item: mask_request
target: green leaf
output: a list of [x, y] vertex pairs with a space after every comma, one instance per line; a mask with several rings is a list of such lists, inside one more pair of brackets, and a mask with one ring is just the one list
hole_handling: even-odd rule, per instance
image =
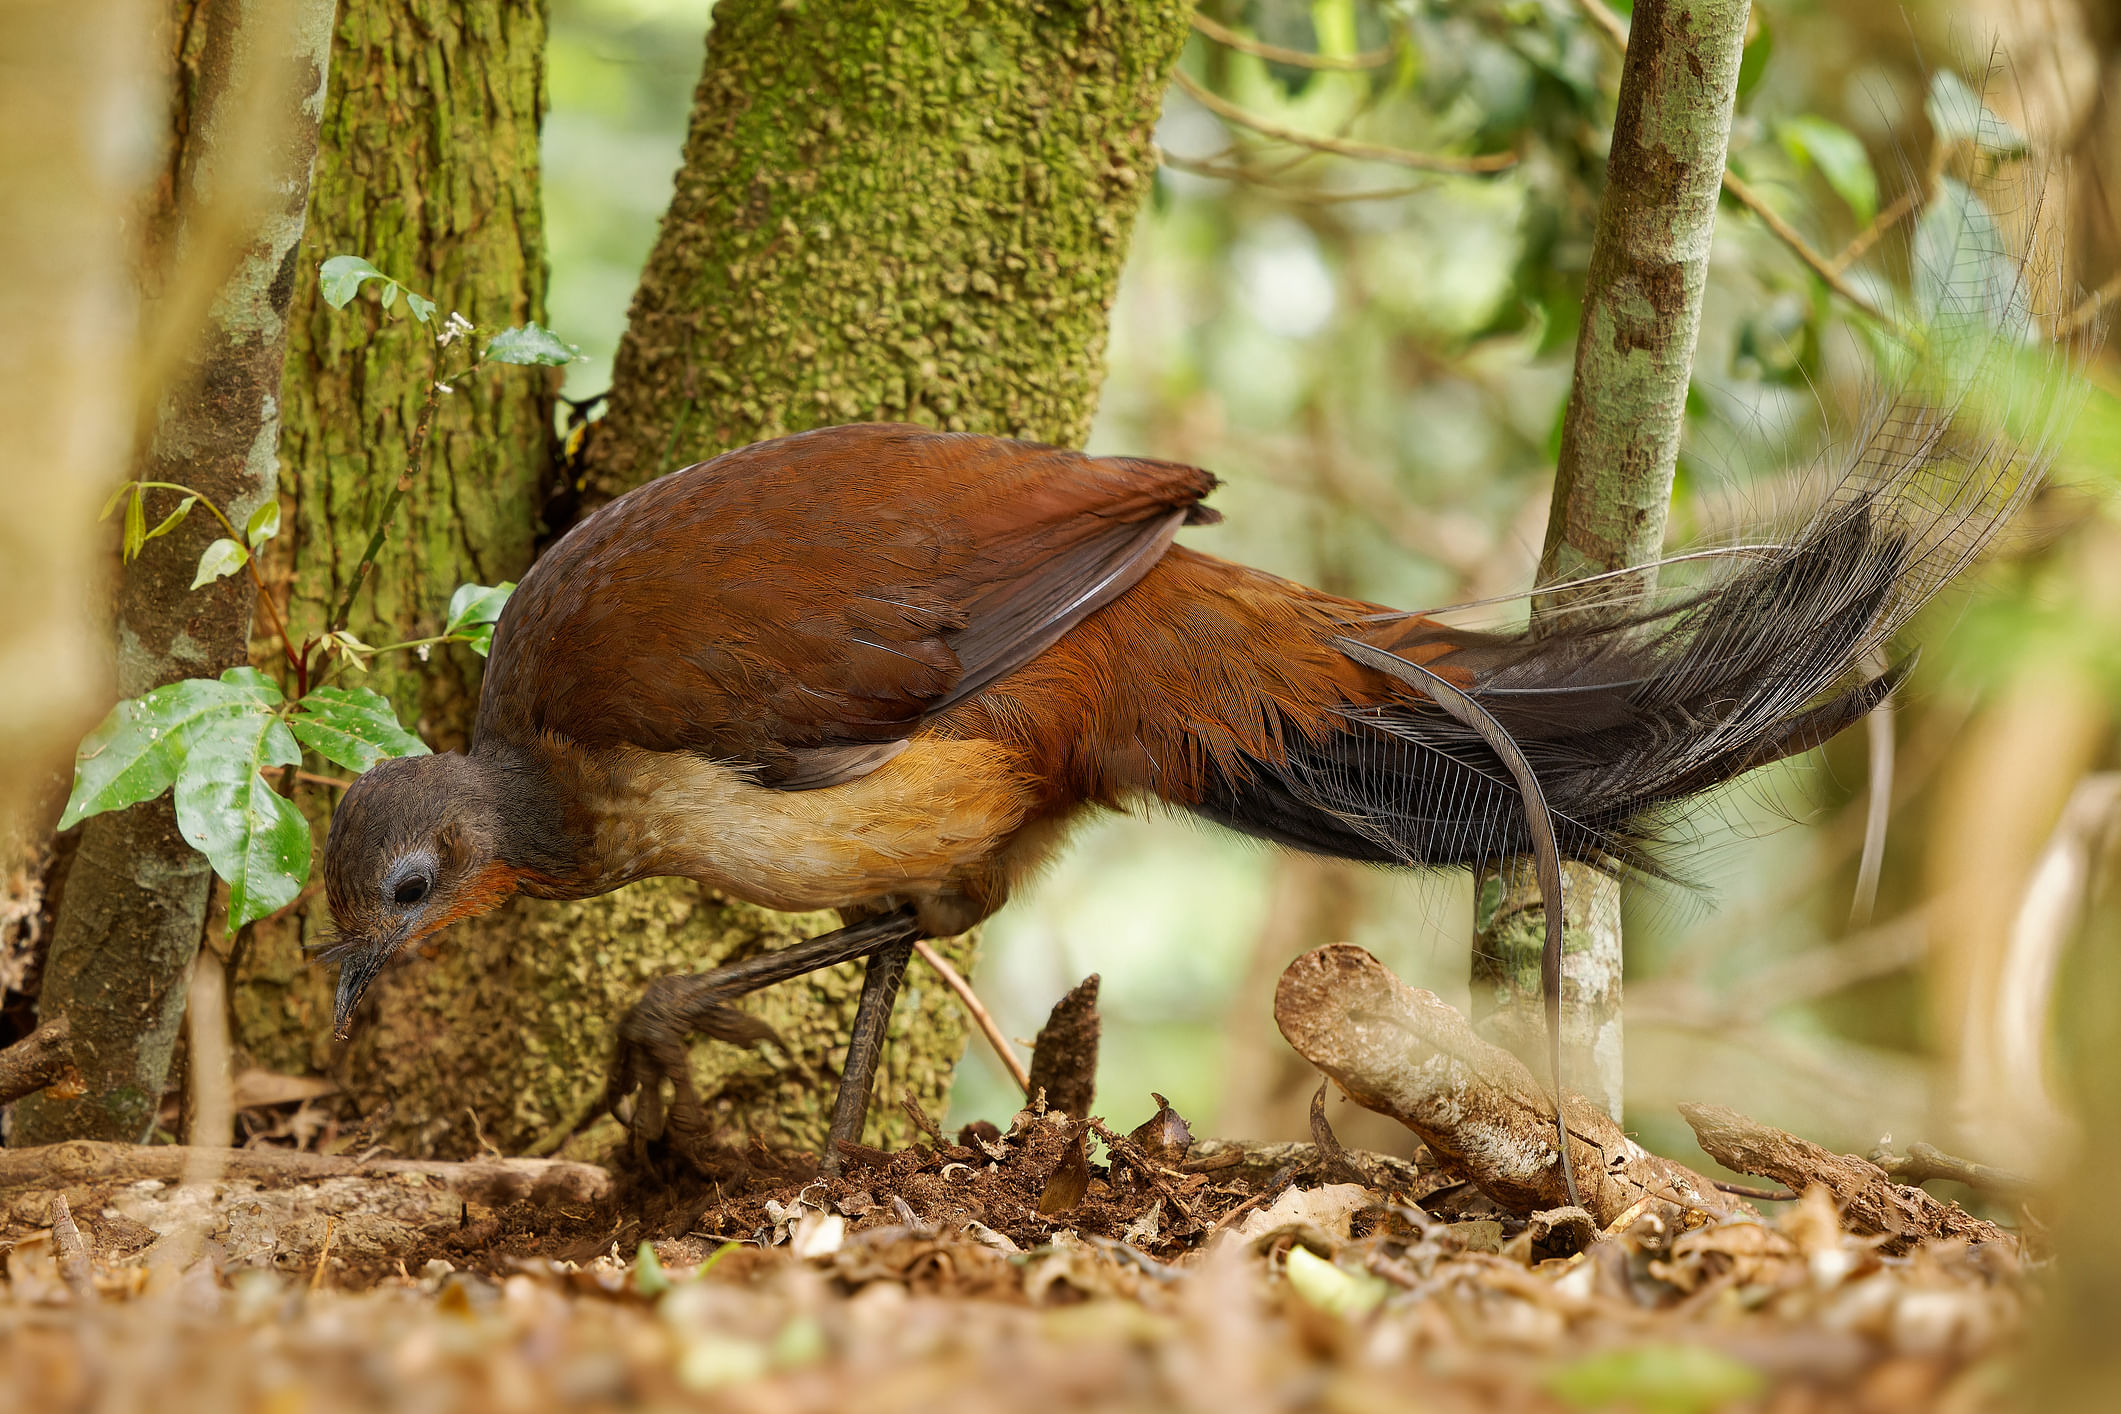
[[134, 491], [139, 484], [134, 481], [128, 481], [120, 485], [107, 500], [97, 518], [99, 522], [108, 519], [117, 508], [121, 500], [130, 492]]
[[126, 505], [123, 527], [122, 560], [129, 563], [137, 557], [147, 538], [144, 516], [144, 489], [135, 483], [133, 495]]
[[1545, 1382], [1549, 1391], [1566, 1403], [1585, 1410], [1622, 1406], [1650, 1414], [1703, 1414], [1759, 1395], [1767, 1384], [1758, 1370], [1710, 1347], [1695, 1345], [1662, 1344], [1607, 1351], [1569, 1363], [1548, 1375]]
[[1386, 1283], [1374, 1275], [1347, 1271], [1317, 1256], [1300, 1245], [1291, 1247], [1285, 1260], [1285, 1272], [1291, 1285], [1306, 1302], [1327, 1314], [1351, 1320], [1365, 1316], [1381, 1304], [1387, 1293]]
[[1983, 202], [1958, 180], [1941, 178], [1935, 195], [1920, 216], [1911, 244], [1912, 278], [1915, 308], [1923, 323], [1942, 327], [1948, 341], [1963, 343], [1969, 326], [2016, 335], [2027, 316], [2018, 267], [1998, 223]]
[[169, 533], [184, 521], [197, 501], [196, 496], [186, 496], [173, 511], [153, 528], [146, 533], [145, 539], [149, 541]]
[[1877, 214], [1878, 184], [1862, 141], [1841, 126], [1814, 115], [1801, 115], [1777, 125], [1777, 135], [1784, 149], [1795, 160], [1815, 165], [1830, 187], [1849, 206], [1859, 223], [1868, 224]]
[[490, 361], [513, 364], [563, 366], [571, 363], [582, 357], [579, 348], [562, 341], [549, 330], [533, 323], [500, 331], [487, 345], [485, 357]]
[[135, 699], [122, 700], [84, 740], [77, 753], [73, 788], [58, 827], [65, 830], [85, 818], [154, 798], [175, 783], [196, 734], [222, 722], [254, 715], [270, 715], [283, 699], [276, 684], [251, 668], [230, 669], [221, 679], [189, 679], [170, 684]]
[[365, 259], [351, 255], [339, 255], [328, 259], [320, 266], [320, 292], [328, 304], [335, 308], [343, 308], [355, 297], [363, 283], [370, 279], [388, 280], [387, 276]]
[[385, 311], [394, 307], [398, 295], [402, 288], [395, 280], [386, 280], [379, 289], [378, 302]]
[[484, 586], [468, 583], [459, 586], [453, 593], [449, 602], [445, 634], [454, 634], [475, 625], [490, 624], [498, 621], [515, 586], [514, 582], [504, 582], [495, 586]]
[[1932, 77], [1923, 108], [1938, 143], [1971, 142], [1992, 155], [2003, 157], [2021, 156], [2027, 149], [2026, 139], [2018, 130], [1987, 107], [1980, 96], [1955, 73], [1940, 69]]
[[288, 720], [293, 734], [303, 745], [336, 764], [363, 773], [382, 759], [429, 754], [429, 748], [414, 734], [402, 728], [387, 698], [367, 688], [322, 687], [314, 689], [301, 700], [299, 711]]
[[430, 322], [437, 308], [436, 302], [406, 288], [405, 294], [409, 310], [418, 321], [424, 324]]
[[195, 729], [174, 789], [178, 827], [185, 840], [207, 857], [215, 871], [231, 887], [227, 925], [231, 931], [291, 903], [307, 880], [311, 859], [311, 836], [307, 821], [293, 803], [276, 793], [260, 773], [269, 768], [299, 764], [301, 750], [288, 726], [270, 711], [232, 718]]
[[250, 558], [249, 551], [234, 540], [223, 537], [212, 542], [202, 554], [194, 581], [190, 587], [194, 589], [237, 572], [247, 564]]
[[281, 507], [275, 495], [256, 509], [248, 519], [245, 532], [245, 540], [253, 552], [277, 534], [281, 524]]

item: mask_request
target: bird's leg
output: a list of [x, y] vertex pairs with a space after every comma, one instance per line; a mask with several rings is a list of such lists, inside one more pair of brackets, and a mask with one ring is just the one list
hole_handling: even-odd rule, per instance
[[[639, 1139], [655, 1138], [663, 1129], [659, 1082], [668, 1078], [674, 1088], [668, 1124], [681, 1149], [691, 1155], [710, 1129], [692, 1080], [686, 1042], [698, 1033], [740, 1044], [779, 1039], [770, 1026], [727, 1004], [754, 990], [886, 949], [908, 952], [920, 930], [910, 907], [846, 926], [815, 938], [703, 973], [667, 976], [652, 981], [621, 1024], [617, 1050], [603, 1097], [579, 1122], [578, 1129], [638, 1088], [640, 1097], [631, 1127]], [[892, 987], [905, 964], [902, 957]]]
[[820, 1171], [829, 1176], [837, 1175], [842, 1163], [841, 1141], [856, 1142], [860, 1137], [886, 1038], [891, 1013], [916, 940], [908, 937], [871, 953], [867, 962], [863, 986]]

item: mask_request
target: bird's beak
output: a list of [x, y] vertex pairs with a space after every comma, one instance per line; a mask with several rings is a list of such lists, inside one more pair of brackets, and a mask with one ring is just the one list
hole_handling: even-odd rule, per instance
[[402, 944], [404, 938], [385, 938], [345, 952], [341, 961], [335, 996], [335, 1037], [342, 1040], [348, 1037], [353, 1013], [368, 988]]

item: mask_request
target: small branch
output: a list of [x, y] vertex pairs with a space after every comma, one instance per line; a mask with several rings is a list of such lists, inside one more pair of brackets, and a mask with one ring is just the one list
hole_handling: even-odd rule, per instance
[[1628, 22], [1599, 0], [1579, 0], [1580, 7], [1588, 18], [1618, 50], [1624, 52], [1628, 44], [1630, 32]]
[[1194, 29], [1209, 39], [1231, 49], [1280, 64], [1330, 71], [1356, 71], [1378, 68], [1390, 63], [1397, 52], [1397, 45], [1392, 45], [1346, 57], [1329, 56], [1281, 47], [1240, 34], [1201, 14], [1195, 13], [1191, 19]]
[[1866, 315], [1890, 328], [1899, 328], [1898, 323], [1847, 281], [1841, 269], [1818, 252], [1753, 189], [1726, 167], [1723, 179], [1724, 189], [1755, 215], [1780, 239], [1839, 297]]
[[[379, 1159], [366, 1161], [285, 1149], [204, 1150], [224, 1180], [255, 1182], [268, 1187], [286, 1187], [343, 1179], [368, 1179], [446, 1192], [458, 1201], [498, 1206], [525, 1201], [543, 1206], [596, 1204], [612, 1194], [612, 1176], [602, 1168], [575, 1162], [523, 1158], [461, 1162]], [[182, 1145], [145, 1146], [79, 1140], [0, 1152], [0, 1194], [26, 1189], [53, 1189], [154, 1180], [167, 1183], [182, 1180], [196, 1152]]]
[[1278, 125], [1250, 113], [1205, 88], [1180, 69], [1172, 74], [1180, 89], [1217, 116], [1269, 138], [1336, 155], [1359, 159], [1386, 162], [1412, 169], [1467, 174], [1493, 173], [1514, 166], [1519, 159], [1513, 152], [1464, 157], [1425, 153], [1389, 146], [1311, 135]]
[[938, 975], [971, 1017], [1019, 1089], [1029, 1096], [1029, 1077], [1024, 1065], [1015, 1055], [997, 1024], [964, 977], [936, 951], [929, 941], [923, 939], [915, 943], [914, 950]]
[[65, 1076], [72, 1063], [71, 1029], [68, 1017], [60, 1016], [42, 1025], [29, 1036], [0, 1052], [0, 1104], [7, 1104], [53, 1084]]
[[[1396, 1120], [1420, 1136], [1442, 1163], [1513, 1213], [1528, 1214], [1568, 1205], [1569, 1191], [1556, 1149], [1549, 1091], [1515, 1055], [1478, 1037], [1464, 1017], [1431, 993], [1408, 986], [1363, 949], [1340, 943], [1303, 955], [1290, 964], [1276, 987], [1275, 1020], [1297, 1053], [1330, 1076], [1353, 1101]], [[1573, 1092], [1565, 1100], [1573, 1167], [1581, 1185], [1580, 1204], [1603, 1227], [1646, 1200], [1715, 1213], [1733, 1212], [1736, 1206], [1700, 1174], [1639, 1148], [1604, 1111]]]
[[[1284, 1170], [1322, 1172], [1328, 1158], [1314, 1142], [1197, 1139], [1179, 1168], [1182, 1173], [1215, 1175], [1218, 1182], [1234, 1179], [1256, 1187]], [[1378, 1177], [1377, 1186], [1410, 1193], [1435, 1176], [1411, 1160], [1372, 1151], [1342, 1149], [1365, 1171]]]
[[2121, 294], [2121, 273], [2118, 273], [2104, 283], [2058, 323], [2055, 333], [2058, 338], [2075, 334], [2098, 318], [2107, 304]]
[[1801, 1195], [1786, 1189], [1768, 1189], [1720, 1181], [1714, 1183], [1715, 1188], [1719, 1191], [1753, 1201], [1770, 1202], [1795, 1202]]
[[1836, 271], [1844, 270], [1867, 253], [1879, 238], [1926, 200], [1926, 192], [1920, 186], [1904, 191], [1832, 258], [1830, 263]]
[[1303, 204], [1332, 205], [1371, 200], [1385, 200], [1420, 194], [1433, 189], [1430, 183], [1416, 183], [1395, 187], [1339, 191], [1325, 188], [1288, 186], [1264, 178], [1243, 167], [1183, 157], [1158, 149], [1160, 164], [1200, 176], [1246, 184], [1256, 190], [1280, 199]]
[[1885, 1173], [1905, 1184], [1919, 1185], [1932, 1180], [1953, 1181], [2006, 1202], [2022, 1202], [2037, 1193], [2037, 1186], [2029, 1178], [2011, 1171], [1950, 1155], [1926, 1143], [1918, 1142], [1910, 1145], [1905, 1156], [1896, 1156], [1885, 1150], [1874, 1151], [1870, 1157]]
[[1770, 1178], [1799, 1193], [1816, 1184], [1827, 1188], [1844, 1220], [1853, 1231], [1886, 1237], [1882, 1250], [1899, 1255], [1928, 1238], [1955, 1237], [1984, 1242], [2009, 1240], [2009, 1233], [1917, 1188], [1898, 1183], [1879, 1165], [1852, 1155], [1838, 1155], [1818, 1145], [1763, 1124], [1722, 1106], [1683, 1104], [1678, 1107], [1705, 1151], [1728, 1169]]

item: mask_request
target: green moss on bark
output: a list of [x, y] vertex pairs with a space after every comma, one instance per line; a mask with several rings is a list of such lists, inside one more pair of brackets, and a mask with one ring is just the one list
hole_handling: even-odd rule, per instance
[[1153, 128], [1169, 72], [1188, 31], [1190, 6], [1171, 0], [877, 5], [855, 0], [726, 0], [717, 7], [682, 170], [617, 358], [612, 410], [593, 448], [592, 493], [605, 496], [736, 445], [821, 425], [867, 419], [898, 419], [1079, 445], [1087, 434], [1102, 373], [1108, 318], [1138, 207], [1154, 176]]

